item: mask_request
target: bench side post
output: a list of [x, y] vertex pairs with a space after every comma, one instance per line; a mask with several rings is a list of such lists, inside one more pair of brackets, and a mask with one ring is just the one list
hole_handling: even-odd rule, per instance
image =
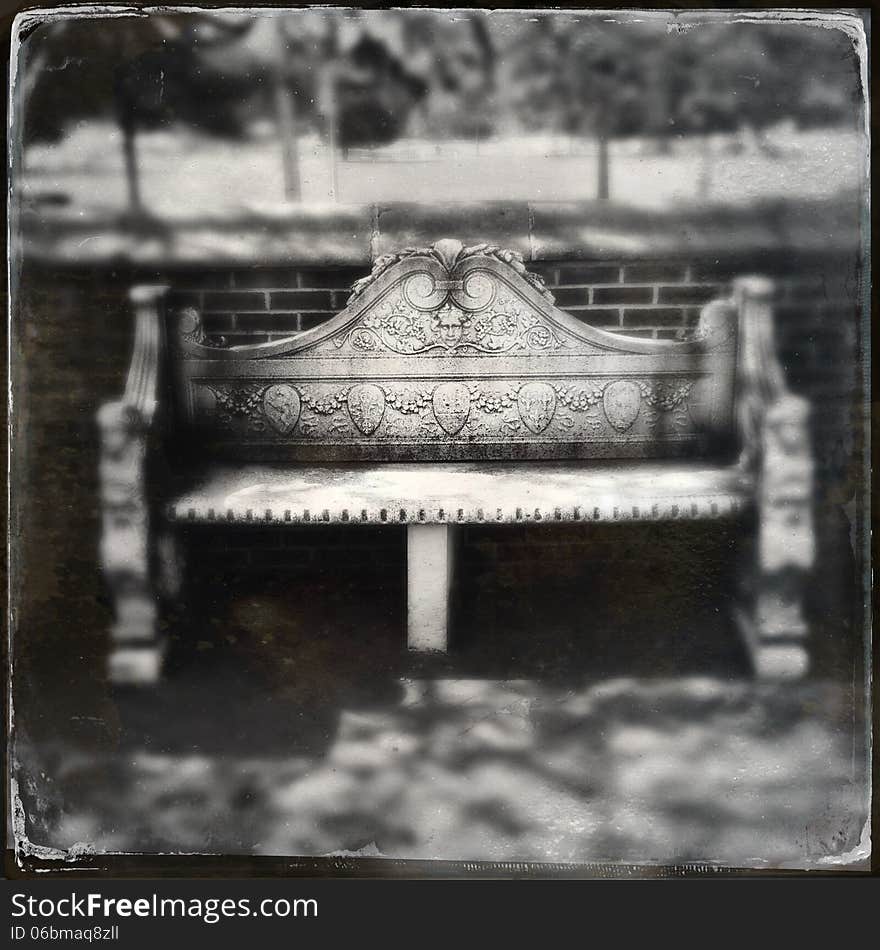
[[407, 527], [407, 645], [410, 650], [421, 652], [446, 652], [448, 643], [450, 600], [454, 562], [454, 526], [445, 524], [412, 524]]
[[789, 679], [801, 676], [808, 670], [807, 629], [802, 603], [816, 555], [812, 511], [813, 460], [808, 429], [809, 403], [789, 391], [775, 349], [772, 305], [773, 283], [763, 278], [741, 278], [733, 284], [740, 324], [739, 335], [737, 412], [742, 447], [741, 464], [755, 474], [758, 523], [756, 545], [744, 577], [743, 603], [737, 615], [759, 677], [771, 679]]
[[109, 679], [115, 683], [153, 683], [159, 676], [162, 652], [158, 631], [158, 607], [152, 580], [152, 552], [148, 486], [146, 471], [149, 437], [156, 412], [163, 333], [161, 311], [166, 287], [140, 286], [132, 289], [130, 297], [135, 313], [134, 346], [124, 393], [121, 399], [103, 405], [98, 413], [101, 442], [99, 473], [102, 522], [100, 545], [101, 564], [113, 600], [115, 619], [111, 632], [112, 644], [108, 667]]

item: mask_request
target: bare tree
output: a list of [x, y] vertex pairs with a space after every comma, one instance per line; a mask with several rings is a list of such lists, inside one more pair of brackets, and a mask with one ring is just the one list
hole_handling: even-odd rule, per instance
[[[111, 17], [52, 21], [34, 30], [28, 38], [23, 74], [25, 142], [61, 137], [66, 123], [80, 116], [112, 116], [121, 131], [123, 157], [128, 203], [126, 216], [135, 223], [145, 222], [149, 217], [142, 198], [136, 136], [141, 128], [174, 118], [199, 123], [207, 114], [199, 97], [198, 80], [206, 54], [234, 43], [253, 25], [247, 20], [232, 22], [207, 15], [154, 14], [147, 17]], [[239, 85], [221, 82], [213, 88], [219, 98], [235, 99], [241, 92]]]

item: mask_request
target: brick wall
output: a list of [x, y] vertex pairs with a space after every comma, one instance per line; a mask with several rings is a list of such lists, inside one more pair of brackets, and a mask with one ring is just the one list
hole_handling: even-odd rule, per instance
[[[682, 337], [698, 318], [700, 306], [723, 290], [723, 282], [687, 263], [643, 263], [604, 262], [600, 264], [551, 262], [530, 266], [532, 271], [540, 274], [552, 289], [558, 306], [593, 326], [637, 336], [674, 339]], [[286, 269], [247, 270], [233, 269], [181, 276], [171, 300], [172, 307], [194, 306], [204, 314], [209, 333], [226, 338], [231, 345], [243, 342], [264, 342], [313, 328], [344, 308], [351, 283], [365, 272], [357, 268], [314, 269], [294, 267]]]
[[[12, 432], [15, 482], [19, 487], [19, 507], [13, 512], [12, 529], [19, 552], [20, 628], [27, 631], [18, 669], [43, 668], [51, 655], [53, 675], [66, 682], [79, 676], [82, 666], [101, 671], [110, 616], [97, 567], [97, 407], [120, 394], [130, 353], [132, 324], [125, 296], [132, 283], [159, 280], [173, 285], [173, 306], [194, 305], [204, 311], [209, 330], [233, 342], [279, 338], [317, 325], [344, 307], [350, 285], [367, 267], [245, 267], [156, 269], [125, 267], [60, 268], [32, 263], [20, 274], [12, 374], [19, 424]], [[587, 322], [613, 331], [673, 339], [695, 324], [701, 303], [726, 290], [733, 275], [759, 272], [776, 277], [779, 351], [792, 388], [808, 397], [813, 407], [812, 434], [818, 467], [816, 507], [820, 551], [811, 608], [820, 650], [837, 657], [826, 670], [847, 669], [834, 650], [842, 641], [858, 652], [862, 568], [852, 546], [853, 493], [859, 488], [860, 356], [859, 272], [855, 255], [823, 251], [718, 259], [544, 261], [529, 266], [544, 277], [561, 307]], [[215, 554], [234, 552], [233, 578], [271, 566], [285, 578], [306, 577], [316, 590], [353, 583], [356, 597], [368, 598], [378, 586], [402, 592], [401, 533], [378, 530], [357, 544], [340, 528], [309, 533], [261, 534], [259, 548], [237, 533], [219, 540], [197, 539], [194, 557], [210, 587]], [[466, 531], [464, 559], [478, 571], [528, 587], [530, 578], [568, 577], [573, 565], [596, 563], [596, 551], [621, 549], [619, 540], [580, 527], [548, 544], [542, 534], [506, 535], [503, 544], [479, 531]], [[42, 704], [74, 702], [75, 691], [40, 692]], [[642, 561], [651, 544], [629, 552], [630, 563]], [[683, 583], [699, 589], [698, 572], [685, 573]]]
[[[772, 273], [777, 277], [777, 318], [780, 329], [808, 330], [807, 341], [852, 349], [855, 342], [854, 304], [859, 280], [851, 258], [804, 261], [743, 261], [740, 267], [727, 262], [545, 262], [529, 265], [529, 269], [543, 277], [560, 308], [591, 325], [627, 335], [672, 339], [681, 338], [695, 326], [702, 304], [728, 292], [731, 278], [744, 272]], [[211, 335], [225, 337], [230, 345], [279, 339], [317, 326], [344, 308], [352, 282], [365, 274], [364, 267], [306, 267], [202, 270], [167, 274], [173, 288], [171, 307], [194, 306], [202, 312]]]

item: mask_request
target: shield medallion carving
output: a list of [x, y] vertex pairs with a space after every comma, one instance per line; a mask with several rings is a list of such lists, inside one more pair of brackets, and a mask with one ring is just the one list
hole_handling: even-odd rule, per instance
[[603, 404], [605, 415], [612, 426], [619, 432], [625, 431], [632, 426], [639, 414], [641, 401], [641, 394], [640, 387], [634, 382], [626, 380], [619, 380], [610, 384], [605, 388], [603, 396]]
[[463, 383], [448, 382], [440, 385], [435, 389], [432, 398], [434, 414], [439, 424], [448, 435], [454, 435], [462, 429], [468, 417], [470, 410], [470, 393], [468, 389]]
[[367, 383], [353, 386], [348, 392], [347, 401], [350, 416], [358, 430], [365, 435], [369, 436], [377, 429], [383, 417], [385, 410], [385, 395], [381, 388], [375, 384]]
[[299, 418], [301, 410], [301, 401], [297, 390], [289, 384], [276, 384], [268, 387], [263, 393], [263, 410], [264, 414], [274, 428], [282, 435], [289, 434], [295, 426]]
[[553, 417], [556, 406], [556, 393], [548, 383], [534, 382], [525, 385], [520, 388], [517, 395], [517, 404], [520, 415], [524, 423], [533, 433], [538, 434], [546, 429]]

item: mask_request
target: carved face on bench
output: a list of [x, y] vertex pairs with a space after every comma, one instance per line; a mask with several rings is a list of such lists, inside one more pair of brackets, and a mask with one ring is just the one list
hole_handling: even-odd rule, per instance
[[432, 316], [432, 328], [441, 343], [449, 349], [454, 348], [461, 340], [467, 319], [462, 312], [447, 304]]

